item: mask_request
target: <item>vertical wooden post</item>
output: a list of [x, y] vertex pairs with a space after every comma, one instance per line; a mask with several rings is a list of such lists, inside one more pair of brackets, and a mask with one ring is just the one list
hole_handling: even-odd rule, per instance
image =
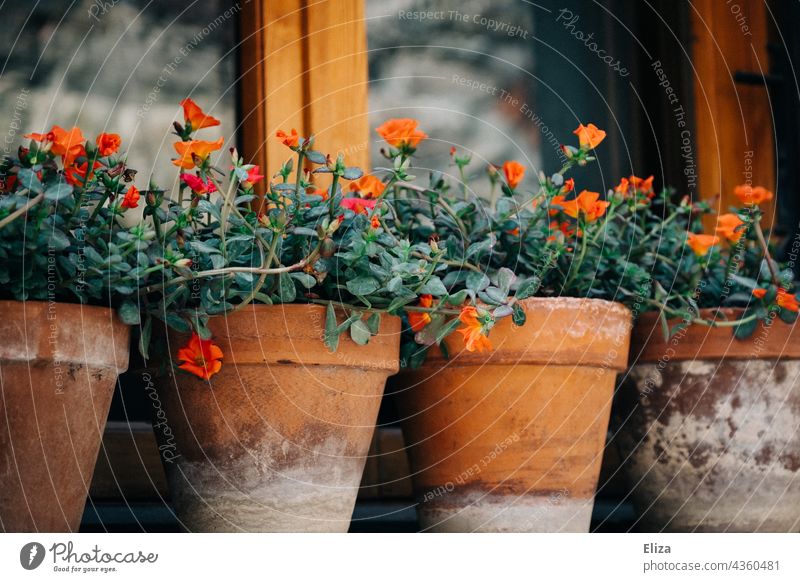
[[[769, 66], [766, 47], [768, 35], [766, 11], [763, 0], [741, 0], [735, 5], [715, 0], [697, 0], [690, 4], [693, 43], [691, 55], [694, 67], [694, 88], [696, 135], [694, 146], [697, 158], [699, 197], [707, 200], [719, 194], [721, 198], [718, 209], [726, 213], [729, 206], [739, 204], [733, 195], [734, 186], [748, 181], [747, 172], [751, 172], [752, 185], [762, 185], [774, 191], [776, 177], [772, 119], [768, 93], [764, 86], [743, 85], [734, 82], [735, 71], [744, 71], [766, 74]], [[762, 209], [771, 218], [774, 205], [766, 206]]]
[[252, 0], [242, 9], [241, 86], [242, 124], [240, 128], [244, 155], [272, 175], [289, 155], [286, 149], [274, 137], [276, 130], [295, 128], [303, 136], [313, 133], [317, 136], [315, 149], [334, 155], [340, 151], [345, 153], [348, 165], [369, 166], [368, 131], [366, 34], [363, 0]]

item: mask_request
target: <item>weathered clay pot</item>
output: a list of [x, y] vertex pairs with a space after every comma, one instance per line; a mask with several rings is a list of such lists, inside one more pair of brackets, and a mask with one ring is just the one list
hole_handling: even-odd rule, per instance
[[[387, 376], [398, 371], [400, 319], [384, 315], [379, 333], [365, 346], [358, 346], [343, 333], [337, 352], [331, 354], [322, 342], [326, 308], [306, 305], [255, 306], [210, 322], [215, 342], [225, 354], [223, 369], [208, 382], [179, 370], [159, 388], [164, 412], [162, 426], [156, 428], [163, 455], [175, 507], [183, 526], [190, 531], [313, 532], [344, 532], [348, 529]], [[170, 353], [174, 355], [188, 338], [174, 333], [170, 336]]]
[[111, 309], [60, 303], [0, 301], [0, 469], [0, 529], [9, 532], [59, 532], [78, 531], [118, 374], [128, 367], [130, 329], [120, 321]]
[[631, 324], [631, 312], [620, 304], [594, 299], [560, 298], [532, 298], [523, 301], [528, 323], [518, 328], [507, 317], [495, 326], [489, 336], [495, 348], [489, 353], [466, 352], [458, 332], [446, 338], [450, 359], [445, 361], [440, 353], [431, 353], [422, 368], [404, 372], [399, 378], [400, 390], [395, 394], [411, 463], [421, 525], [428, 531], [463, 532], [588, 532], [617, 372], [626, 368]]
[[[735, 340], [731, 329], [693, 325], [665, 342], [655, 314], [644, 314], [633, 330], [632, 368], [621, 385], [614, 412], [615, 441], [619, 444], [626, 474], [633, 489], [632, 498], [640, 516], [636, 528], [646, 531], [736, 531], [740, 532], [773, 531], [779, 532], [800, 531], [800, 331], [776, 318], [769, 326], [760, 326], [748, 340]], [[732, 321], [741, 316], [736, 310], [725, 310], [725, 316]], [[702, 315], [708, 319], [714, 314], [707, 309]]]

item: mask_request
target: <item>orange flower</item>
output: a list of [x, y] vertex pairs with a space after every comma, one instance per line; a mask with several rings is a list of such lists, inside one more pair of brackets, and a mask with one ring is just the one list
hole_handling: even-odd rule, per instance
[[[420, 331], [431, 322], [431, 315], [427, 312], [423, 312], [409, 311], [407, 315], [411, 331], [418, 332]], [[427, 294], [420, 295], [418, 306], [428, 308], [432, 306], [432, 296]]]
[[573, 218], [578, 218], [579, 214], [583, 213], [587, 222], [592, 222], [605, 214], [606, 210], [610, 203], [606, 201], [599, 200], [600, 196], [599, 193], [583, 190], [574, 200], [565, 200], [563, 196], [556, 196], [552, 199], [552, 203], [562, 207], [564, 213]]
[[798, 312], [800, 308], [795, 295], [787, 291], [783, 288], [779, 288], [776, 297], [776, 303], [781, 307], [789, 311]]
[[520, 232], [519, 226], [514, 228], [506, 231], [507, 233], [508, 234], [514, 236], [519, 236]]
[[371, 228], [376, 229], [380, 228], [381, 226], [380, 218], [377, 214], [373, 214], [371, 218], [370, 225], [371, 223]]
[[502, 167], [507, 184], [511, 189], [515, 189], [522, 180], [523, 180], [525, 172], [525, 167], [516, 161], [505, 161]]
[[126, 192], [120, 205], [123, 208], [137, 208], [140, 197], [140, 192], [135, 186], [131, 185], [127, 192]]
[[578, 136], [580, 145], [583, 149], [593, 149], [604, 140], [606, 136], [606, 132], [597, 128], [594, 124], [590, 123], [585, 126], [581, 123], [573, 133]]
[[96, 137], [96, 143], [99, 155], [102, 157], [108, 156], [118, 151], [121, 144], [121, 139], [118, 134], [108, 133], [102, 133]]
[[748, 184], [745, 184], [734, 187], [734, 195], [745, 205], [757, 205], [765, 201], [771, 200], [773, 197], [773, 193], [763, 187], [759, 186], [753, 187]]
[[[66, 182], [75, 187], [83, 187], [88, 181], [86, 175], [89, 164], [88, 160], [80, 164], [74, 162], [67, 167], [65, 163], [64, 175]], [[102, 166], [99, 162], [94, 162], [88, 179], [92, 178], [95, 170]], [[78, 156], [85, 156], [85, 152], [82, 147]]]
[[190, 98], [186, 98], [180, 102], [184, 112], [184, 119], [187, 126], [191, 132], [205, 128], [220, 125], [220, 121], [217, 119], [204, 113], [198, 105]]
[[713, 246], [719, 244], [719, 236], [702, 234], [688, 233], [686, 244], [692, 249], [697, 256], [705, 256]]
[[471, 306], [466, 306], [460, 312], [459, 319], [464, 325], [457, 330], [462, 334], [467, 351], [476, 351], [491, 350], [492, 346], [490, 341], [487, 336], [483, 334], [483, 325], [478, 318], [478, 313], [475, 307]]
[[377, 198], [382, 194], [385, 189], [385, 184], [379, 179], [373, 175], [365, 175], [360, 178], [350, 183], [349, 186], [350, 191], [359, 193], [362, 198], [371, 199]]
[[615, 192], [619, 193], [624, 195], [627, 194], [630, 186], [629, 180], [623, 176], [620, 181], [619, 185], [615, 186]]
[[201, 140], [195, 140], [175, 142], [174, 147], [180, 158], [172, 160], [173, 164], [185, 169], [190, 169], [196, 166], [195, 158], [200, 165], [209, 156], [211, 152], [220, 149], [224, 143], [224, 138], [220, 138], [216, 141], [212, 142]]
[[24, 137], [41, 142], [48, 142], [52, 143], [51, 150], [54, 154], [62, 157], [64, 166], [70, 166], [76, 158], [85, 153], [84, 145], [86, 140], [78, 127], [74, 127], [68, 131], [56, 125], [46, 134], [33, 133], [24, 135]]
[[288, 134], [282, 130], [278, 130], [276, 133], [276, 138], [284, 145], [291, 148], [298, 146], [299, 142], [299, 136], [297, 130], [293, 128], [289, 134]]
[[222, 350], [210, 340], [203, 340], [193, 331], [191, 338], [186, 346], [182, 348], [178, 352], [177, 357], [179, 361], [183, 362], [179, 367], [184, 370], [197, 376], [202, 379], [207, 380], [220, 371], [222, 364], [221, 360], [224, 356]]
[[565, 193], [565, 194], [570, 192], [574, 190], [574, 178], [570, 178], [566, 180], [565, 181], [562, 187], [561, 191]]
[[719, 216], [715, 232], [719, 235], [734, 243], [738, 242], [744, 233], [744, 229], [740, 228], [744, 223], [736, 214], [728, 213]]
[[427, 138], [427, 134], [417, 129], [418, 121], [410, 118], [399, 118], [397, 119], [389, 119], [376, 129], [377, 132], [390, 146], [398, 148], [405, 146], [413, 148], [416, 148], [419, 142]]
[[654, 176], [650, 176], [646, 179], [639, 178], [632, 174], [629, 179], [630, 184], [634, 189], [647, 194], [653, 190], [653, 185]]
[[757, 288], [752, 291], [753, 296], [759, 299], [763, 299], [765, 296], [767, 292], [767, 290], [762, 288]]

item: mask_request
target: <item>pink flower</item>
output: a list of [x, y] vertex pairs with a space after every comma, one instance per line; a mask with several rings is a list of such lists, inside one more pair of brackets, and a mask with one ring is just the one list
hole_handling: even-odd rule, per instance
[[181, 173], [180, 178], [195, 194], [203, 194], [212, 193], [218, 190], [210, 178], [206, 183], [198, 176], [186, 173]]
[[378, 200], [372, 199], [366, 199], [354, 197], [349, 198], [343, 198], [341, 201], [341, 207], [351, 210], [357, 214], [367, 214], [367, 210], [373, 210]]
[[248, 172], [248, 176], [246, 181], [245, 179], [245, 184], [251, 187], [259, 182], [264, 179], [264, 175], [259, 174], [260, 170], [259, 166], [255, 164]]

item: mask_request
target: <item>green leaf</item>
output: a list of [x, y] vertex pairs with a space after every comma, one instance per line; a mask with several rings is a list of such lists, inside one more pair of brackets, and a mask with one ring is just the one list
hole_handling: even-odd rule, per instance
[[420, 294], [429, 294], [437, 297], [446, 296], [448, 293], [447, 289], [444, 285], [439, 277], [434, 276], [421, 287], [419, 291]]
[[339, 334], [337, 330], [337, 325], [335, 311], [333, 305], [329, 303], [327, 307], [326, 314], [324, 341], [325, 345], [333, 352], [337, 350], [339, 342]]
[[291, 273], [290, 276], [299, 282], [303, 287], [307, 289], [311, 289], [316, 284], [316, 280], [313, 276], [306, 273]]
[[514, 303], [513, 307], [512, 318], [514, 325], [519, 326], [523, 326], [526, 322], [526, 314], [524, 310], [519, 303]]
[[192, 330], [190, 323], [185, 320], [185, 319], [174, 313], [168, 312], [165, 317], [165, 323], [171, 328], [180, 333], [188, 333]]
[[380, 288], [380, 283], [374, 278], [367, 276], [362, 276], [351, 280], [347, 281], [346, 285], [349, 292], [357, 296], [365, 296], [375, 292]]
[[359, 345], [366, 345], [369, 341], [371, 334], [369, 328], [361, 319], [353, 322], [350, 327], [350, 335], [354, 342]]
[[342, 174], [342, 178], [349, 180], [357, 180], [363, 176], [363, 172], [360, 168], [356, 167], [347, 167]]
[[118, 313], [122, 321], [127, 325], [136, 325], [140, 324], [141, 320], [139, 309], [137, 305], [131, 301], [125, 301], [119, 306]]
[[794, 324], [798, 317], [798, 313], [784, 308], [780, 308], [779, 315], [781, 320], [788, 324]]
[[474, 272], [470, 272], [466, 278], [466, 284], [467, 288], [477, 292], [482, 290], [486, 288], [490, 283], [489, 277], [482, 273]]
[[516, 278], [514, 272], [507, 268], [503, 267], [504, 268], [500, 268], [497, 274], [497, 285], [504, 295], [508, 295], [510, 289]]
[[306, 158], [313, 163], [318, 164], [326, 164], [326, 158], [321, 152], [314, 150], [309, 150], [305, 152]]
[[64, 182], [58, 182], [51, 185], [44, 191], [45, 199], [54, 202], [58, 202], [65, 198], [69, 197], [72, 194], [73, 190], [72, 186]]
[[479, 297], [484, 301], [489, 304], [494, 305], [500, 305], [506, 302], [508, 298], [506, 294], [502, 292], [502, 290], [496, 287], [487, 287], [485, 291], [479, 292]]
[[368, 319], [366, 323], [369, 330], [372, 335], [376, 335], [379, 331], [381, 319], [381, 314], [376, 312], [371, 315]]
[[[734, 328], [734, 336], [738, 339], [745, 339], [751, 336], [755, 330], [758, 324], [759, 320], [755, 319], [742, 323], [741, 323]], [[747, 317], [747, 312], [745, 312], [744, 317]]]
[[279, 274], [279, 295], [281, 303], [292, 303], [296, 298], [296, 288], [292, 277], [286, 274]]
[[515, 294], [516, 299], [521, 300], [535, 295], [538, 291], [542, 281], [537, 277], [531, 277], [520, 284]]
[[468, 295], [467, 290], [462, 290], [449, 296], [445, 299], [446, 303], [452, 306], [458, 306], [462, 304], [466, 299]]
[[139, 345], [139, 351], [143, 358], [148, 359], [149, 357], [149, 350], [151, 338], [152, 322], [152, 317], [148, 315], [145, 320], [140, 332]]

